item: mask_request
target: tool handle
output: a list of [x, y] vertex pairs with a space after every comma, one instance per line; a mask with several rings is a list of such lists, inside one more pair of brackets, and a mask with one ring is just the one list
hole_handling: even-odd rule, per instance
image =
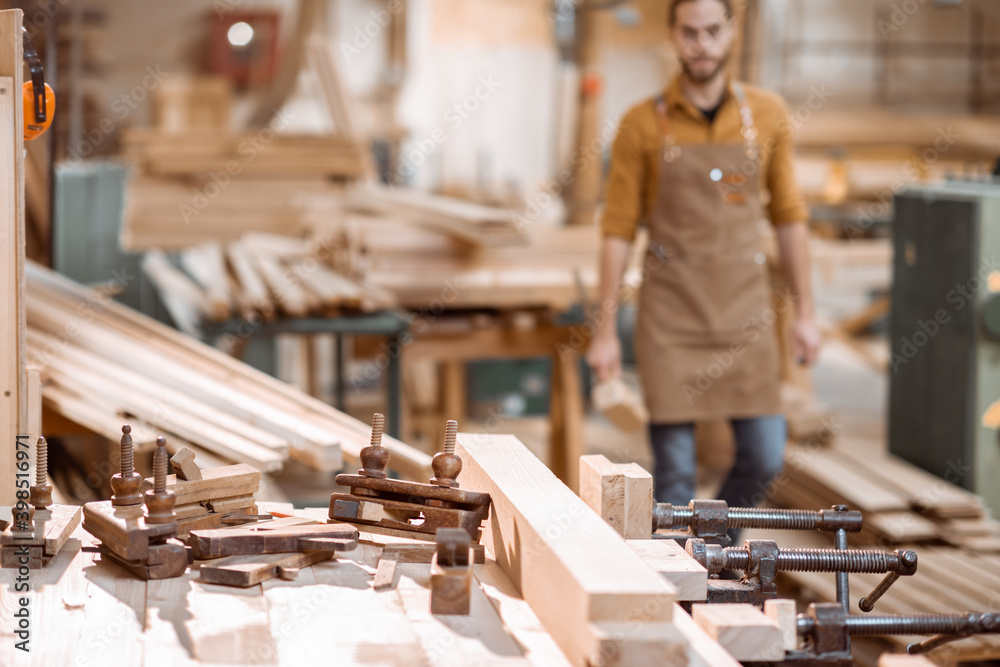
[[865, 612], [872, 612], [875, 603], [901, 575], [897, 572], [890, 572], [884, 577], [870, 594], [860, 599], [859, 604], [859, 608]]

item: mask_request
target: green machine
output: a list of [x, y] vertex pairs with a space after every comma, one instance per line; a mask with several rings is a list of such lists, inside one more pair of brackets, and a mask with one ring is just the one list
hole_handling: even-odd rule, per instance
[[889, 371], [889, 451], [948, 481], [982, 495], [995, 514], [1000, 514], [1000, 319], [1000, 183], [951, 181], [940, 184], [906, 189], [895, 197], [893, 279], [890, 330], [892, 355]]

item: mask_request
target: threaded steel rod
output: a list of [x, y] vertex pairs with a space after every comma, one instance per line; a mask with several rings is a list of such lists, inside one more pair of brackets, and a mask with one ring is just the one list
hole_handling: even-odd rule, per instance
[[47, 485], [47, 471], [48, 451], [47, 442], [44, 437], [39, 437], [36, 446], [36, 486], [42, 487]]
[[[1000, 633], [1000, 615], [991, 613], [970, 613], [963, 614], [907, 616], [849, 616], [845, 619], [848, 634], [862, 636], [899, 635], [964, 635], [986, 633]], [[815, 620], [807, 616], [800, 615], [797, 620], [797, 630], [800, 635], [812, 635], [815, 630]]]
[[[855, 573], [883, 573], [893, 571], [897, 568], [898, 558], [895, 554], [872, 550], [841, 551], [836, 549], [781, 549], [778, 554], [776, 564], [778, 571], [793, 572], [834, 572], [841, 571]], [[723, 569], [748, 570], [750, 561], [750, 553], [743, 547], [726, 547], [723, 553]]]

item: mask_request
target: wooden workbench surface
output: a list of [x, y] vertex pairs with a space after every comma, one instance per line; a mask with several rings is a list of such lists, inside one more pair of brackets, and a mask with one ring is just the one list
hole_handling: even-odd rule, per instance
[[[355, 551], [301, 570], [296, 581], [269, 580], [247, 589], [200, 583], [197, 562], [180, 578], [145, 582], [82, 548], [95, 540], [80, 527], [64, 549], [45, 569], [30, 571], [30, 593], [16, 592], [17, 570], [0, 569], [0, 665], [60, 667], [98, 665], [130, 666], [233, 665], [462, 665], [493, 664], [555, 666], [569, 663], [496, 563], [488, 557], [485, 565], [476, 565], [471, 616], [433, 616], [429, 614], [429, 565], [399, 563], [397, 587], [378, 593], [370, 587], [382, 547], [362, 543]], [[15, 649], [16, 614], [20, 597], [29, 596], [30, 654]]]

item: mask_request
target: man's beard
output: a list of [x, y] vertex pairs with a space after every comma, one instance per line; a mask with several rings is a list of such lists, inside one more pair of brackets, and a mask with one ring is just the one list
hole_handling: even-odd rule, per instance
[[717, 61], [716, 66], [706, 75], [698, 74], [693, 70], [688, 61], [682, 59], [681, 64], [684, 73], [688, 79], [694, 83], [702, 84], [712, 80], [718, 75], [725, 65], [729, 57], [729, 52]]

